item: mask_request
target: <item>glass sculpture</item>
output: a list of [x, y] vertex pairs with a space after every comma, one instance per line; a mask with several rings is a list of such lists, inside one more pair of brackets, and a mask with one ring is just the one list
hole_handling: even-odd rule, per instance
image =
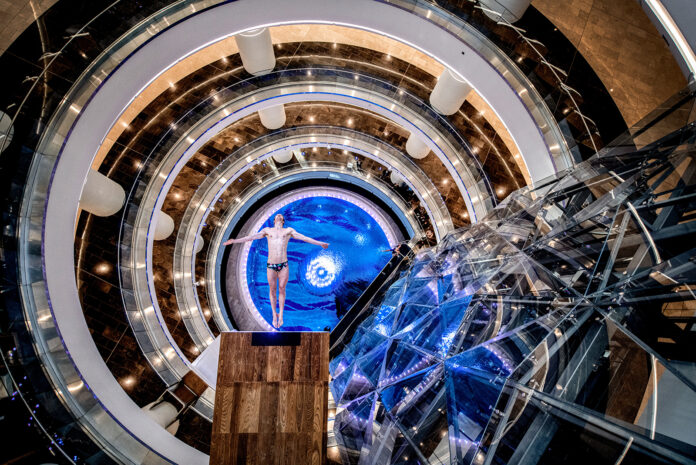
[[693, 463], [696, 452], [696, 297], [694, 293], [696, 229], [696, 131], [693, 123], [641, 148], [632, 137], [611, 146], [551, 181], [514, 192], [477, 224], [450, 233], [436, 248], [419, 251], [409, 268], [371, 308], [371, 315], [360, 325], [341, 353], [331, 361], [331, 391], [338, 407], [334, 429], [343, 464], [610, 464]]

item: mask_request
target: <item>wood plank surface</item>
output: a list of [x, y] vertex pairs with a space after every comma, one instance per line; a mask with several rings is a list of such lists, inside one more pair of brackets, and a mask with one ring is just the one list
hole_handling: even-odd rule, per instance
[[[328, 405], [328, 373], [329, 332], [299, 332], [298, 345], [253, 345], [254, 333], [244, 332], [222, 333], [215, 402], [210, 460], [210, 464], [306, 465], [324, 465], [326, 460]], [[283, 343], [278, 333], [271, 333], [264, 340], [266, 344], [273, 344], [274, 337]]]

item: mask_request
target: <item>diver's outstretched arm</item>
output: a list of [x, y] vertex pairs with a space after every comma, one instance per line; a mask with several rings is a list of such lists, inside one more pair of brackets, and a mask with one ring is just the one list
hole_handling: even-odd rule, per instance
[[226, 246], [235, 243], [242, 243], [264, 238], [266, 235], [266, 230], [264, 229], [259, 232], [255, 234], [235, 239], [230, 239], [222, 244]]
[[328, 248], [329, 244], [330, 243], [318, 241], [312, 238], [303, 235], [299, 233], [293, 229], [291, 229], [291, 237], [295, 239], [303, 241], [311, 244], [318, 245], [325, 249]]

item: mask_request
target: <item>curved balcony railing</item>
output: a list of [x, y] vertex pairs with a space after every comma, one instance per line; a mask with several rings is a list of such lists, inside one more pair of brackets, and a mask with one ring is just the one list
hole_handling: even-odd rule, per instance
[[[16, 335], [27, 329], [20, 347], [25, 354], [20, 365], [12, 368], [16, 396], [27, 408], [31, 421], [45, 437], [50, 448], [67, 462], [94, 460], [104, 463], [140, 463], [144, 460], [154, 463], [169, 463], [123, 427], [93, 394], [81, 377], [64, 347], [49, 306], [41, 262], [41, 232], [44, 205], [53, 167], [62, 144], [81, 108], [102, 80], [129, 53], [151, 37], [150, 21], [143, 21], [137, 30], [121, 37], [116, 46], [104, 52], [78, 80], [80, 84], [63, 91], [64, 85], [54, 85], [64, 73], [53, 70], [80, 70], [80, 66], [67, 66], [64, 59], [85, 32], [100, 32], [100, 38], [107, 40], [110, 33], [115, 40], [128, 23], [121, 20], [117, 27], [108, 13], [120, 11], [121, 5], [116, 2], [90, 19], [64, 42], [52, 58], [43, 60], [43, 69], [38, 76], [31, 76], [29, 90], [18, 102], [11, 124], [15, 130], [13, 141], [6, 148], [7, 138], [0, 139], [0, 159], [6, 167], [15, 152], [34, 153], [30, 164], [11, 165], [15, 181], [14, 207], [9, 217], [15, 226], [11, 229], [3, 228], [5, 234], [9, 233], [3, 245], [3, 260], [11, 260], [5, 265], [19, 267], [17, 301], [12, 304], [19, 312], [7, 321]], [[158, 12], [160, 26], [188, 14], [185, 10], [192, 5], [211, 5], [210, 1], [180, 2]], [[34, 404], [34, 399], [41, 399], [40, 404]], [[24, 189], [24, 196], [16, 195]], [[9, 250], [19, 252], [8, 255]]]
[[332, 92], [341, 95], [348, 91], [361, 90], [376, 103], [387, 103], [395, 105], [394, 113], [407, 112], [421, 124], [426, 124], [434, 139], [441, 138], [440, 146], [444, 157], [443, 162], [459, 185], [472, 192], [471, 196], [462, 191], [464, 198], [471, 197], [469, 203], [475, 203], [472, 219], [490, 210], [495, 203], [495, 196], [479, 161], [472, 152], [468, 143], [448, 120], [419, 98], [391, 83], [365, 74], [329, 68], [297, 68], [271, 72], [263, 76], [249, 78], [222, 89], [197, 105], [174, 122], [145, 159], [141, 162], [140, 175], [148, 179], [157, 168], [156, 162], [151, 155], [155, 153], [164, 154], [184, 136], [191, 136], [191, 127], [200, 124], [198, 120], [206, 117], [221, 120], [223, 107], [227, 107], [229, 113], [239, 109], [241, 105], [231, 106], [227, 104], [255, 94], [266, 99], [273, 93], [260, 94], [262, 90], [274, 91], [279, 95], [292, 91], [302, 91], [307, 94], [310, 85], [319, 96], [324, 92], [329, 99]]
[[[513, 52], [508, 50], [509, 55], [492, 42], [490, 38], [481, 33], [482, 18], [468, 17], [466, 21], [455, 14], [459, 10], [448, 3], [443, 5], [423, 0], [386, 0], [387, 2], [409, 11], [437, 25], [460, 38], [464, 42], [471, 46], [503, 76], [521, 99], [540, 130], [553, 157], [554, 164], [557, 170], [562, 170], [573, 166], [574, 162], [568, 143], [556, 120], [538, 91], [528, 78], [511, 58]], [[553, 73], [563, 72], [544, 60], [548, 65]], [[508, 23], [510, 28], [514, 30], [527, 40], [518, 29]], [[530, 47], [535, 45], [530, 41]], [[571, 145], [576, 145], [574, 140]]]

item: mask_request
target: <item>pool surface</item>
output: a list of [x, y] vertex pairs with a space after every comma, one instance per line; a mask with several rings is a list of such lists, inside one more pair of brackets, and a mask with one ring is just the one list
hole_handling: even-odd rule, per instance
[[[258, 230], [273, 226], [273, 219], [278, 212], [285, 216], [285, 227], [292, 227], [301, 234], [330, 244], [328, 249], [293, 239], [288, 243], [289, 280], [286, 290], [286, 300], [283, 317], [284, 323], [280, 330], [291, 331], [321, 331], [328, 327], [333, 328], [339, 320], [337, 312], [345, 312], [347, 303], [361, 290], [371, 282], [391, 257], [390, 253], [381, 251], [390, 247], [387, 236], [376, 220], [363, 209], [348, 201], [334, 197], [315, 196], [296, 200], [272, 212]], [[272, 322], [269, 293], [266, 273], [267, 253], [267, 243], [264, 239], [251, 242], [246, 267], [246, 275], [249, 292], [256, 309], [267, 322]]]

